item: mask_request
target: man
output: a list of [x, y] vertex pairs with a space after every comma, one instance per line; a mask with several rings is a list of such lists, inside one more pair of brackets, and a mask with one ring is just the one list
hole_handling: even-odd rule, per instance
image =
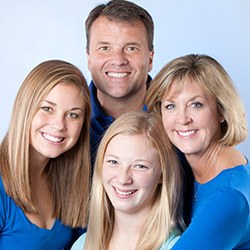
[[121, 0], [112, 0], [106, 4], [102, 4], [94, 8], [90, 13], [85, 23], [87, 44], [86, 48], [87, 52], [88, 66], [93, 79], [90, 84], [91, 99], [92, 107], [91, 130], [91, 156], [93, 164], [97, 147], [105, 131], [114, 120], [121, 115], [131, 110], [139, 110], [145, 108], [143, 104], [148, 82], [152, 79], [148, 74], [152, 68], [154, 52], [153, 40], [154, 32], [154, 24], [151, 16], [146, 10], [132, 2]]
[[[98, 5], [91, 11], [85, 23], [87, 45], [86, 47], [88, 63], [88, 67], [92, 76], [92, 80], [89, 86], [90, 90], [92, 111], [90, 140], [91, 142], [91, 154], [92, 168], [94, 164], [96, 152], [101, 139], [106, 130], [117, 117], [131, 110], [138, 110], [142, 109], [146, 110], [144, 103], [144, 98], [146, 94], [147, 86], [152, 79], [148, 73], [151, 71], [153, 62], [154, 52], [153, 37], [154, 39], [154, 24], [151, 16], [146, 10], [132, 2], [124, 0], [112, 0], [105, 4]], [[185, 191], [185, 205], [184, 216], [187, 223], [189, 223], [190, 213], [190, 202], [193, 191], [193, 179], [192, 172], [183, 155], [179, 151], [178, 153], [186, 174], [187, 184], [187, 191]]]

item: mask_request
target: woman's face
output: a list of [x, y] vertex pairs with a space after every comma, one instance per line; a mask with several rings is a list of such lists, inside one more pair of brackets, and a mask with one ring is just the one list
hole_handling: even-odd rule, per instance
[[30, 133], [30, 144], [33, 156], [44, 158], [54, 158], [65, 152], [74, 146], [78, 139], [81, 131], [84, 120], [85, 109], [83, 97], [80, 89], [73, 84], [59, 83], [45, 97], [40, 104], [37, 112], [34, 116], [32, 121]]
[[104, 158], [102, 170], [103, 184], [106, 192], [114, 208], [116, 213], [136, 213], [149, 210], [153, 203], [153, 199], [158, 185], [161, 181], [161, 168], [158, 153], [149, 140], [145, 135], [125, 135], [119, 134], [110, 141], [107, 147]]
[[[195, 154], [200, 155], [215, 143], [218, 142], [220, 131], [220, 126], [221, 118], [218, 113], [215, 99], [209, 95], [195, 82], [188, 79], [183, 79], [181, 83], [175, 82], [171, 86], [169, 93], [166, 93], [161, 105], [162, 118], [165, 129], [172, 143], [185, 154], [188, 155]], [[182, 87], [176, 91], [175, 85], [181, 84]]]

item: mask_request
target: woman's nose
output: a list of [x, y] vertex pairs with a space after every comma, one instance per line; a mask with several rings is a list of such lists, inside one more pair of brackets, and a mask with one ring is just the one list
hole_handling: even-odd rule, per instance
[[183, 125], [185, 125], [191, 122], [192, 120], [190, 115], [186, 109], [183, 109], [179, 110], [177, 119], [177, 123]]

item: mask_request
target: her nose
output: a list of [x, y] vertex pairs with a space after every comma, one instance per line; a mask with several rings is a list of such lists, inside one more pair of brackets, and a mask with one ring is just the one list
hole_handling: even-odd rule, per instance
[[191, 122], [192, 120], [190, 115], [186, 108], [182, 108], [184, 109], [180, 109], [178, 113], [177, 122], [178, 124], [185, 125]]
[[131, 184], [132, 182], [132, 173], [130, 167], [129, 168], [125, 167], [122, 167], [119, 172], [118, 175], [118, 177], [119, 183], [124, 185], [127, 184]]
[[66, 129], [65, 123], [65, 119], [64, 115], [59, 114], [55, 114], [52, 119], [51, 123], [51, 127], [56, 130], [61, 131], [67, 130]]
[[120, 50], [116, 49], [118, 50], [114, 50], [113, 53], [113, 54], [110, 61], [111, 61], [112, 64], [118, 65], [120, 66], [125, 65], [129, 62], [128, 61], [126, 57], [126, 55], [124, 51], [119, 49]]

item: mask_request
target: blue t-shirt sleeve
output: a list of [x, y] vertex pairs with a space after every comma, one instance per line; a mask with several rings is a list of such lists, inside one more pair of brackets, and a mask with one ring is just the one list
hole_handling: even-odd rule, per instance
[[249, 213], [249, 206], [247, 201], [243, 195], [236, 190], [226, 188], [222, 188], [217, 190], [199, 205], [193, 216], [191, 223], [173, 247], [172, 250], [182, 249], [180, 250], [187, 249], [197, 250], [204, 249], [231, 249], [236, 246], [246, 229]]

